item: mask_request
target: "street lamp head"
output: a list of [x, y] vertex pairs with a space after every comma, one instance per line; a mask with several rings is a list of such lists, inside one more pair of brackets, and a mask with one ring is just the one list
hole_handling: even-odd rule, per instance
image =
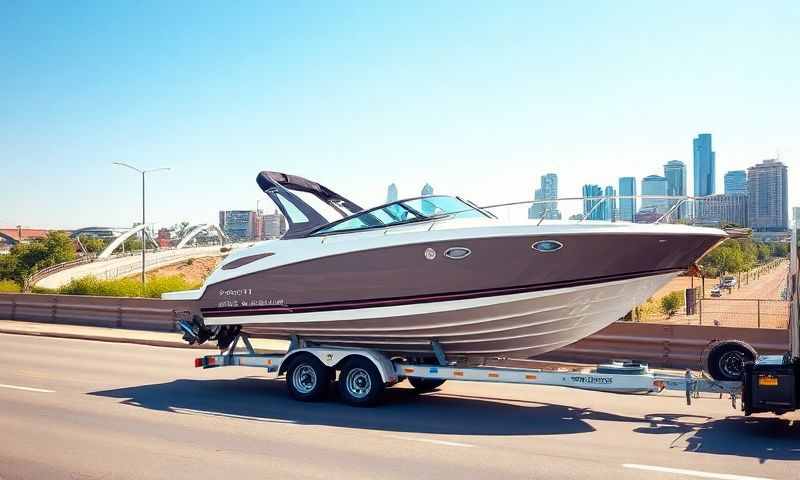
[[120, 162], [111, 162], [115, 165], [117, 165], [129, 168], [139, 173], [144, 173], [143, 171], [137, 168], [126, 163]]
[[140, 169], [129, 164], [122, 162], [112, 162], [112, 164], [121, 166], [129, 168], [141, 174], [143, 174], [160, 171], [165, 171], [172, 170], [168, 167], [164, 167], [146, 170]]

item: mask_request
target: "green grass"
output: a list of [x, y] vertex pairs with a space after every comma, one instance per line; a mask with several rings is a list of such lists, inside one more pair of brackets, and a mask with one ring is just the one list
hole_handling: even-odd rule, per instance
[[199, 288], [200, 284], [192, 284], [179, 276], [149, 277], [143, 293], [140, 279], [124, 278], [109, 280], [102, 280], [91, 276], [74, 280], [58, 289], [57, 293], [63, 294], [76, 295], [110, 296], [115, 297], [139, 297], [160, 298], [161, 294], [165, 292], [189, 290]]
[[0, 292], [5, 293], [17, 293], [21, 291], [21, 288], [19, 284], [12, 280], [0, 280]]

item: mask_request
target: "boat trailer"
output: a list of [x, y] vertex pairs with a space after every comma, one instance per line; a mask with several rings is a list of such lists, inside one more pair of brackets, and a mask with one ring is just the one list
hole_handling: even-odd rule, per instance
[[[323, 400], [338, 371], [338, 387], [341, 400], [350, 405], [365, 406], [377, 404], [382, 390], [407, 378], [417, 392], [431, 391], [448, 380], [556, 386], [623, 394], [653, 394], [665, 391], [683, 391], [688, 405], [703, 392], [728, 396], [734, 407], [742, 391], [742, 383], [738, 381], [718, 381], [688, 370], [682, 375], [663, 373], [652, 370], [645, 364], [626, 360], [617, 360], [581, 371], [562, 369], [555, 370], [493, 366], [459, 366], [448, 362], [437, 344], [432, 345], [439, 364], [410, 363], [400, 359], [391, 359], [378, 350], [318, 345], [307, 345], [299, 337], [294, 337], [287, 353], [257, 353], [246, 334], [241, 333], [232, 343], [227, 351], [214, 355], [208, 355], [195, 359], [195, 368], [210, 368], [237, 366], [259, 367], [278, 376], [285, 374], [289, 394], [297, 400]], [[237, 351], [239, 339], [244, 347]]]

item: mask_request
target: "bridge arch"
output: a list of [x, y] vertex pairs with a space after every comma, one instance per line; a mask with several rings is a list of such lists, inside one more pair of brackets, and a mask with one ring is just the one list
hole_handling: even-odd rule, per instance
[[[128, 230], [120, 235], [98, 254], [97, 258], [101, 259], [110, 257], [114, 250], [124, 243], [129, 238], [145, 229], [146, 225], [142, 224]], [[156, 248], [159, 248], [158, 243], [152, 238], [147, 230], [144, 230], [146, 238], [155, 245]], [[145, 244], [141, 247], [145, 248]]]
[[11, 245], [15, 245], [19, 243], [17, 239], [13, 237], [2, 232], [0, 232], [0, 238], [5, 239], [7, 243]]
[[184, 248], [187, 244], [191, 240], [204, 231], [212, 230], [217, 232], [223, 244], [225, 244], [228, 239], [224, 232], [217, 225], [213, 224], [201, 224], [193, 227], [191, 229], [179, 242], [176, 247], [176, 249]]

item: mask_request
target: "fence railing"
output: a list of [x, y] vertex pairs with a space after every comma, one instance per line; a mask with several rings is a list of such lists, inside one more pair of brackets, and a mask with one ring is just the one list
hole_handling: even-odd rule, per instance
[[780, 329], [787, 329], [789, 322], [789, 301], [779, 300], [720, 298], [706, 298], [695, 301], [693, 309], [682, 307], [675, 315], [656, 314], [642, 315], [635, 320], [644, 323], [660, 324], [709, 326], [751, 328]]
[[[616, 322], [603, 330], [566, 347], [547, 354], [542, 358], [560, 361], [598, 363], [618, 358], [641, 360], [658, 367], [698, 368], [702, 351], [714, 340], [737, 339], [753, 345], [760, 354], [778, 354], [789, 350], [789, 337], [787, 330], [683, 325], [664, 325], [627, 322]], [[30, 294], [0, 294], [0, 319], [159, 331], [175, 331], [176, 320], [183, 317], [188, 304], [184, 302], [154, 299]]]
[[58, 264], [39, 270], [28, 278], [23, 289], [28, 290], [40, 280], [55, 273], [77, 266], [93, 262], [96, 258], [93, 256], [85, 256], [78, 259]]

